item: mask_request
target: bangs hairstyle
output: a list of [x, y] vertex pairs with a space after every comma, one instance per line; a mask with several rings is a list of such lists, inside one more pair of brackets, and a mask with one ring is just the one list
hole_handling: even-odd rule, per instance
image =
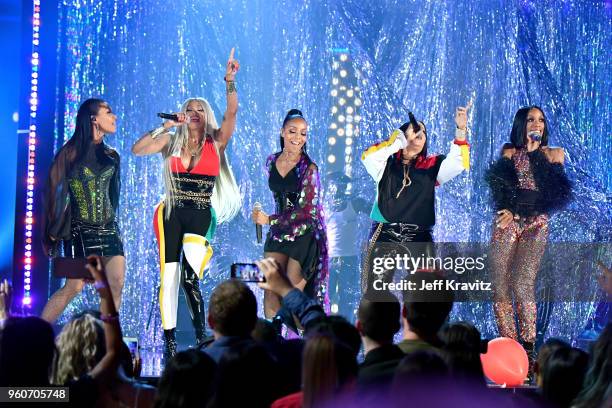
[[[427, 157], [427, 152], [428, 138], [427, 129], [423, 121], [418, 121], [418, 122], [423, 128], [424, 133], [426, 138], [425, 141], [423, 148], [419, 154], [417, 155], [422, 158], [424, 158], [423, 159]], [[408, 129], [411, 125], [410, 122], [407, 122], [402, 125], [401, 125], [399, 129], [405, 134]]]
[[[282, 127], [285, 128], [286, 124], [290, 121], [297, 118], [301, 118], [302, 119], [308, 124], [301, 111], [302, 110], [294, 109], [290, 109], [287, 113], [283, 121]], [[280, 142], [281, 150], [285, 149], [284, 148], [284, 139], [281, 132], [280, 138]], [[306, 142], [302, 147], [302, 151], [306, 154]]]
[[[189, 98], [181, 105], [181, 112], [186, 113], [188, 105], [194, 101], [200, 103], [204, 109], [205, 127], [205, 138], [211, 137], [220, 160], [220, 169], [219, 174], [216, 178], [212, 196], [211, 203], [216, 215], [218, 224], [230, 220], [240, 211], [241, 205], [241, 196], [228, 160], [226, 159], [225, 151], [221, 154], [219, 147], [214, 137], [219, 128], [214, 113], [208, 101], [203, 98]], [[171, 136], [168, 145], [168, 153], [164, 160], [164, 181], [166, 189], [166, 196], [165, 215], [168, 220], [175, 203], [175, 199], [172, 194], [174, 190], [174, 185], [170, 163], [172, 157], [181, 154], [181, 149], [187, 145], [189, 133], [188, 124], [187, 123], [177, 126], [174, 136]]]
[[539, 106], [533, 105], [521, 108], [517, 111], [514, 117], [512, 128], [510, 135], [510, 141], [514, 148], [521, 148], [526, 146], [527, 128], [527, 121], [530, 110], [535, 109], [539, 110], [544, 118], [544, 128], [541, 142], [541, 146], [548, 146], [548, 121], [544, 112]]

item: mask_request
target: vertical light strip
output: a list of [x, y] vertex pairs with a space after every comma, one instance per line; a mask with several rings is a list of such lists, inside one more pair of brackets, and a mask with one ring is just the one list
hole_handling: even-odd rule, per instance
[[32, 256], [33, 234], [33, 227], [35, 171], [37, 128], [38, 93], [39, 67], [40, 62], [39, 55], [40, 33], [40, 0], [33, 0], [33, 14], [32, 23], [33, 27], [32, 38], [31, 71], [29, 102], [30, 107], [28, 141], [28, 157], [26, 187], [26, 207], [24, 223], [25, 226], [24, 231], [25, 236], [24, 245], [23, 296], [22, 303], [25, 308], [30, 308], [32, 304], [31, 292], [32, 284], [32, 273], [31, 275], [33, 260]]

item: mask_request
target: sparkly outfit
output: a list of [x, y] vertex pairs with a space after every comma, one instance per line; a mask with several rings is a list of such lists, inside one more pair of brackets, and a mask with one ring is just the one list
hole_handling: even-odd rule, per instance
[[186, 169], [182, 162], [179, 150], [170, 159], [170, 166], [174, 189], [168, 193], [174, 198], [174, 205], [169, 217], [165, 217], [165, 202], [161, 202], [156, 208], [154, 216], [154, 228], [159, 247], [161, 275], [159, 301], [168, 357], [176, 352], [175, 330], [177, 321], [179, 286], [183, 288], [198, 343], [205, 339], [205, 309], [199, 285], [199, 281], [212, 255], [212, 248], [209, 243], [216, 226], [216, 219], [211, 200], [216, 178], [219, 174], [220, 168], [219, 156], [212, 138], [206, 137], [197, 164], [191, 169]]
[[317, 165], [304, 153], [296, 165], [284, 178], [279, 174], [275, 164], [280, 152], [267, 157], [266, 166], [269, 177], [268, 181], [270, 189], [273, 193], [276, 205], [276, 213], [270, 216], [270, 226], [263, 251], [282, 253], [294, 259], [300, 263], [303, 277], [307, 282], [304, 292], [312, 297], [316, 295], [322, 303], [325, 299], [325, 294], [328, 269], [328, 255], [326, 231], [320, 194], [320, 186]]
[[46, 214], [44, 226], [44, 245], [47, 253], [53, 256], [62, 256], [72, 258], [83, 258], [95, 254], [105, 257], [123, 255], [123, 247], [115, 217], [119, 199], [120, 184], [119, 165], [119, 154], [104, 143], [96, 144], [92, 143], [81, 159], [75, 159], [76, 163], [70, 164], [69, 155], [73, 155], [71, 146], [64, 146], [56, 155], [51, 169], [46, 200]]
[[[411, 252], [410, 247], [425, 251], [425, 255], [433, 255], [433, 246], [429, 244], [412, 245], [407, 243], [433, 243], [432, 231], [435, 224], [435, 187], [445, 183], [458, 175], [469, 167], [469, 146], [466, 141], [455, 140], [451, 145], [448, 155], [420, 156], [409, 165], [402, 164], [401, 154], [402, 148], [402, 131], [398, 129], [394, 131], [389, 139], [368, 148], [362, 155], [361, 159], [368, 172], [377, 183], [377, 196], [371, 214], [373, 220], [368, 248], [362, 272], [362, 292], [368, 291], [374, 280], [392, 281], [395, 270], [389, 270], [379, 277], [374, 276], [370, 270], [372, 258], [384, 256], [395, 256], [395, 254], [385, 252], [377, 243], [395, 243], [397, 250]], [[406, 175], [409, 175], [409, 183], [405, 185]]]
[[[520, 219], [511, 221], [507, 228], [494, 228], [491, 246], [492, 277], [495, 290], [494, 295], [494, 308], [500, 336], [519, 339], [519, 333], [523, 342], [533, 345], [536, 337], [536, 319], [535, 282], [548, 237], [548, 214], [565, 206], [571, 198], [571, 187], [561, 164], [550, 163], [540, 149], [530, 152], [523, 148], [518, 148], [510, 159], [502, 157], [490, 167], [485, 177], [491, 189], [496, 210], [508, 209]], [[514, 298], [519, 325], [519, 332], [517, 333], [513, 303]]]

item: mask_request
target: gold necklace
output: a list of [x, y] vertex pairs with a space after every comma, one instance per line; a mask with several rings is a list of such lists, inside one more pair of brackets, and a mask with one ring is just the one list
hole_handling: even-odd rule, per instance
[[409, 176], [409, 165], [403, 164], [403, 175], [402, 186], [400, 190], [398, 192], [396, 196], [396, 199], [398, 199], [403, 190], [407, 187], [411, 185], [412, 182]]

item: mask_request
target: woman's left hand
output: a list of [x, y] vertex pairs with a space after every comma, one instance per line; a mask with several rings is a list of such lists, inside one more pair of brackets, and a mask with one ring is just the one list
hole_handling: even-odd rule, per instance
[[264, 225], [269, 224], [270, 220], [268, 215], [264, 212], [260, 210], [253, 209], [252, 214], [252, 219], [256, 224], [260, 225]]
[[232, 48], [229, 57], [226, 68], [225, 80], [228, 81], [234, 81], [235, 77], [236, 74], [239, 69], [239, 62], [235, 59], [234, 58], [234, 54], [235, 48]]

